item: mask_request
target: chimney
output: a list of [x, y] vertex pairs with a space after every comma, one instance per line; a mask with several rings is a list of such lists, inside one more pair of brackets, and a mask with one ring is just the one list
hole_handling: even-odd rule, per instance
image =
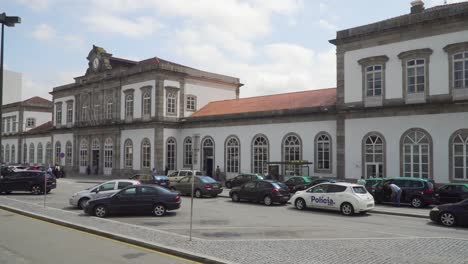
[[416, 14], [421, 13], [423, 12], [425, 8], [424, 7], [424, 2], [421, 0], [415, 0], [411, 2], [411, 14]]

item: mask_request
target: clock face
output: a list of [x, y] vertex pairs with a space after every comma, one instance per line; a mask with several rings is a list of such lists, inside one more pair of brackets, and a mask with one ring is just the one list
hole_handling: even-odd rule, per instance
[[93, 67], [96, 71], [98, 69], [99, 65], [99, 59], [97, 58], [96, 57], [93, 61]]

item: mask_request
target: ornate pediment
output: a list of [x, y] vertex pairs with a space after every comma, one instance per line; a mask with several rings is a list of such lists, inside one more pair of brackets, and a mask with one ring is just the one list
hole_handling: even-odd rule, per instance
[[104, 48], [93, 45], [92, 49], [89, 53], [87, 57], [88, 63], [88, 68], [86, 72], [86, 75], [100, 72], [112, 69], [112, 67], [110, 63], [110, 59], [112, 56], [112, 54], [106, 52]]

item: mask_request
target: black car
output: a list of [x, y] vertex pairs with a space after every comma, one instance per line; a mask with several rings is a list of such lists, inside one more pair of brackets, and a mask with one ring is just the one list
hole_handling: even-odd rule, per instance
[[129, 179], [141, 181], [140, 182], [140, 183], [145, 184], [153, 184], [161, 186], [167, 188], [169, 188], [170, 183], [168, 177], [163, 175], [157, 175], [141, 174], [137, 174]]
[[56, 181], [55, 177], [49, 175], [44, 172], [40, 171], [19, 171], [17, 172], [13, 172], [0, 178], [0, 193], [4, 192], [4, 193], [8, 194], [14, 191], [27, 191], [37, 195], [44, 193], [44, 186], [48, 194], [52, 189], [56, 188]]
[[284, 182], [284, 183], [288, 188], [290, 193], [294, 193], [297, 191], [305, 190], [306, 189], [312, 186], [312, 181], [309, 177], [301, 176], [293, 176]]
[[310, 187], [323, 183], [334, 183], [337, 181], [334, 179], [328, 179], [324, 178], [321, 178], [317, 179], [313, 179], [310, 184]]
[[262, 202], [268, 206], [274, 203], [286, 204], [290, 197], [289, 191], [287, 186], [281, 182], [269, 180], [257, 180], [246, 183], [243, 185], [232, 189], [229, 194], [233, 202], [238, 202], [242, 200], [245, 200], [253, 202]]
[[166, 214], [166, 211], [174, 210], [180, 208], [181, 200], [179, 195], [159, 186], [151, 185], [139, 185], [137, 186], [129, 186], [114, 194], [90, 200], [88, 202], [84, 209], [85, 213], [99, 217], [105, 217], [110, 214], [125, 213], [150, 213], [150, 212], [156, 216], [162, 216]]
[[432, 221], [440, 223], [446, 226], [464, 225], [468, 226], [468, 198], [460, 202], [448, 204], [440, 205], [434, 208], [430, 212], [430, 218]]
[[241, 174], [231, 179], [226, 180], [225, 184], [226, 188], [230, 188], [228, 189], [235, 187], [240, 186], [250, 181], [257, 180], [263, 180], [263, 177], [259, 175], [255, 174]]
[[376, 203], [394, 203], [391, 199], [391, 189], [386, 187], [387, 184], [394, 184], [401, 188], [402, 192], [401, 197], [401, 203], [408, 203], [412, 206], [416, 208], [420, 208], [428, 205], [436, 203], [434, 188], [434, 184], [428, 180], [420, 178], [401, 177], [399, 178], [385, 178], [383, 179], [372, 187], [370, 192], [374, 197]]
[[468, 184], [460, 183], [450, 183], [442, 186], [437, 190], [435, 195], [437, 200], [440, 204], [450, 203], [454, 203], [459, 202], [465, 199], [468, 199]]

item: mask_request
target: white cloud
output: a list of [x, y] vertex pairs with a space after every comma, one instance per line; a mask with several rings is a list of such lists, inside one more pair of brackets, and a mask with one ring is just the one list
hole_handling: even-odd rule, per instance
[[50, 100], [52, 98], [49, 92], [51, 92], [54, 87], [74, 82], [74, 77], [80, 76], [85, 73], [81, 71], [60, 71], [62, 72], [51, 73], [47, 75], [34, 78], [27, 74], [23, 74], [23, 78], [22, 99], [24, 100], [34, 96], [39, 96]]
[[327, 5], [324, 3], [320, 3], [319, 6], [319, 11], [322, 13], [324, 13], [328, 11], [329, 9], [328, 5]]
[[318, 22], [321, 27], [326, 29], [328, 30], [335, 31], [337, 30], [337, 26], [333, 24], [326, 20], [322, 19], [320, 19], [319, 22]]
[[36, 39], [42, 41], [50, 41], [55, 39], [56, 37], [56, 32], [54, 28], [47, 24], [41, 24], [36, 27], [36, 29], [32, 32], [32, 36]]
[[78, 35], [70, 34], [63, 36], [63, 39], [66, 44], [66, 47], [71, 48], [75, 48], [81, 50], [86, 50], [86, 44], [84, 38]]
[[120, 34], [125, 36], [134, 38], [137, 37], [142, 37], [150, 35], [162, 26], [152, 18], [144, 16], [133, 19], [128, 19], [113, 15], [109, 14], [104, 14], [94, 13], [91, 15], [85, 16], [82, 21], [87, 25], [89, 30], [104, 33], [109, 33]]
[[34, 10], [38, 11], [47, 9], [52, 3], [53, 2], [55, 2], [55, 0], [18, 0], [19, 2], [20, 3]]
[[[433, 6], [442, 5], [446, 2], [443, 0], [430, 0], [430, 2], [429, 6]], [[457, 3], [462, 2], [466, 2], [466, 0], [446, 0], [447, 4]]]

